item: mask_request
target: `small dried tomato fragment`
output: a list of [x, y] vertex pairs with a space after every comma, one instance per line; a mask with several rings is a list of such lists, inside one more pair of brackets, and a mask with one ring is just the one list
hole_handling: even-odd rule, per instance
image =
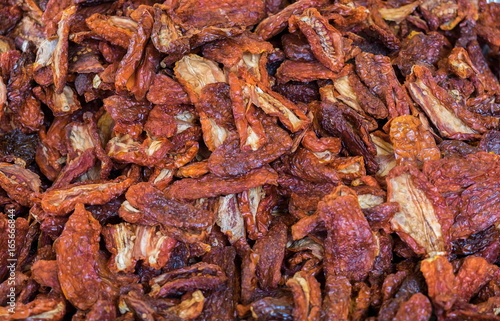
[[227, 280], [227, 277], [218, 265], [201, 262], [184, 268], [165, 273], [151, 279], [149, 283], [151, 287], [151, 291], [149, 295], [156, 298], [172, 295], [177, 295], [184, 292], [196, 289], [205, 290], [215, 289]]

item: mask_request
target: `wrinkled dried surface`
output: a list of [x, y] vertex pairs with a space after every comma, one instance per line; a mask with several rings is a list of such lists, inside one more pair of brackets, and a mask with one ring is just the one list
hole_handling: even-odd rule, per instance
[[293, 26], [298, 28], [302, 32], [309, 43], [312, 51], [317, 60], [321, 62], [325, 66], [334, 72], [339, 72], [343, 66], [344, 58], [343, 38], [340, 32], [327, 22], [327, 21], [316, 9], [312, 8], [310, 9], [306, 9], [302, 15], [293, 17], [290, 22]]
[[0, 0], [0, 320], [87, 320], [122, 321], [211, 320], [280, 321], [499, 320], [500, 303], [500, 4], [484, 0], [364, 0], [342, 1], [310, 0], [170, 0], [166, 1], [124, 0]]
[[431, 133], [425, 129], [418, 118], [411, 116], [399, 116], [401, 117], [394, 118], [391, 123], [390, 136], [391, 142], [393, 143], [396, 160], [397, 165], [402, 165], [409, 164], [420, 168], [424, 162], [439, 159], [440, 157], [440, 152]]
[[64, 215], [70, 212], [78, 203], [82, 203], [92, 205], [100, 205], [108, 203], [112, 199], [120, 195], [132, 184], [133, 180], [129, 178], [119, 178], [113, 181], [103, 182], [95, 182], [91, 184], [77, 184], [60, 189], [55, 189], [43, 194], [41, 201], [41, 205], [44, 210], [55, 215]]
[[[97, 301], [101, 287], [101, 280], [97, 271], [97, 259], [101, 227], [97, 220], [94, 219], [89, 212], [85, 210], [83, 204], [79, 203], [67, 223], [61, 235], [55, 244], [55, 248], [58, 270], [58, 278], [63, 292], [66, 298], [75, 306], [83, 310], [89, 309]], [[79, 273], [83, 273], [80, 279]]]
[[119, 213], [127, 222], [149, 225], [163, 224], [164, 227], [185, 230], [194, 230], [203, 231], [212, 225], [214, 221], [213, 213], [193, 206], [191, 204], [181, 203], [174, 199], [170, 198], [149, 183], [140, 183], [132, 187], [127, 191], [126, 196], [127, 201], [123, 203]]
[[[409, 91], [413, 98], [425, 112], [433, 123], [438, 129], [442, 136], [447, 137], [461, 139], [466, 139], [470, 137], [474, 137], [478, 132], [474, 129], [468, 126], [457, 114], [462, 106], [459, 105], [449, 93], [437, 84], [429, 69], [425, 67], [417, 65], [413, 67], [413, 73], [409, 77], [410, 81], [407, 84]], [[478, 123], [479, 127], [482, 124]]]
[[277, 173], [269, 167], [263, 167], [259, 169], [252, 170], [243, 175], [224, 178], [211, 174], [206, 175], [199, 179], [191, 179], [189, 178], [174, 182], [166, 191], [167, 196], [174, 198], [190, 200], [194, 200], [205, 197], [212, 197], [216, 196], [242, 192], [251, 188], [267, 184], [277, 185]]
[[286, 227], [283, 223], [279, 222], [272, 227], [267, 234], [256, 242], [252, 250], [259, 258], [256, 268], [256, 275], [261, 288], [265, 290], [276, 288], [280, 280], [281, 276], [280, 269], [282, 260], [283, 260], [287, 234]]
[[241, 151], [237, 140], [229, 140], [217, 148], [211, 155], [208, 160], [208, 165], [211, 172], [217, 175], [223, 176], [243, 174], [253, 169], [273, 161], [288, 151], [292, 146], [292, 141], [287, 133], [282, 129], [275, 125], [264, 125], [264, 131], [267, 141], [262, 147], [255, 151]]
[[200, 289], [205, 290], [216, 289], [221, 284], [228, 280], [225, 274], [218, 265], [201, 262], [185, 268], [181, 268], [158, 276], [150, 280], [150, 284], [152, 288], [151, 296], [155, 298], [185, 292], [194, 289]]
[[448, 247], [449, 229], [452, 222], [452, 214], [445, 202], [443, 197], [440, 195], [417, 169], [411, 166], [402, 167], [398, 166], [393, 169], [387, 178], [388, 190], [388, 201], [398, 203], [400, 207], [400, 211], [395, 214], [391, 221], [392, 228], [399, 234], [416, 253], [421, 254], [426, 254], [431, 256], [446, 252]]
[[394, 70], [391, 65], [388, 57], [366, 53], [360, 53], [356, 58], [356, 70], [361, 79], [386, 105], [388, 109], [390, 118], [409, 114], [410, 104], [410, 100], [406, 92], [397, 79]]
[[[318, 213], [324, 222], [328, 232], [325, 242], [325, 273], [328, 275], [338, 275], [346, 277], [352, 281], [359, 281], [365, 278], [368, 272], [372, 269], [374, 261], [379, 251], [376, 238], [369, 226], [360, 208], [357, 200], [350, 190], [340, 188], [324, 198], [318, 205]], [[349, 234], [349, 238], [344, 236]]]

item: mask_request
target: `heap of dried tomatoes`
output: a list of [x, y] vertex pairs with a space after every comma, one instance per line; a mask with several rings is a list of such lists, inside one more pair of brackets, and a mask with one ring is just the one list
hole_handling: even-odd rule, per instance
[[261, 320], [325, 321], [330, 320], [500, 320], [500, 5], [482, 0], [334, 0], [166, 0], [0, 0], [0, 212], [0, 320]]

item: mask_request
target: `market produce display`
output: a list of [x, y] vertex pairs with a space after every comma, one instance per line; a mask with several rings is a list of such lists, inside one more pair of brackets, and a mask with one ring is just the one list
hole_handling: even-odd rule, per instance
[[300, 0], [295, 2], [280, 0], [0, 0], [0, 320], [152, 320], [285, 320], [308, 321], [365, 320], [375, 321], [500, 320], [500, 4], [477, 0]]

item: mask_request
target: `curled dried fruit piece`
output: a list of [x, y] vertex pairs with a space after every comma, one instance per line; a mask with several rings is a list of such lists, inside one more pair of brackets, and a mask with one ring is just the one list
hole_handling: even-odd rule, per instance
[[[223, 28], [236, 26], [241, 27], [247, 27], [255, 24], [264, 17], [264, 2], [256, 0], [245, 1], [243, 0], [230, 1], [226, 0], [216, 0], [214, 1], [181, 1], [178, 6], [174, 11], [184, 25], [190, 28], [201, 28], [211, 26], [215, 26]], [[222, 10], [220, 8], [228, 8]]]
[[244, 174], [250, 170], [260, 167], [277, 159], [291, 149], [292, 145], [292, 140], [286, 131], [273, 124], [265, 123], [263, 128], [267, 141], [263, 146], [256, 150], [241, 150], [237, 139], [229, 139], [217, 148], [210, 156], [208, 160], [208, 165], [211, 172], [217, 175], [223, 176]]
[[[431, 32], [427, 34], [413, 32], [403, 41], [402, 48], [399, 52], [394, 62], [405, 76], [410, 74], [413, 65], [424, 65], [432, 67], [446, 54], [446, 50], [450, 45], [446, 37], [439, 33], [435, 32]], [[417, 4], [418, 2], [413, 3]]]
[[113, 159], [120, 162], [137, 164], [141, 166], [150, 166], [148, 167], [161, 166], [165, 161], [165, 157], [172, 147], [171, 142], [166, 138], [161, 137], [154, 139], [148, 137], [141, 143], [135, 140], [127, 134], [121, 136], [117, 136], [111, 139], [107, 144], [108, 156]]
[[132, 36], [137, 30], [138, 25], [137, 22], [128, 17], [112, 16], [107, 16], [97, 13], [96, 13], [86, 19], [86, 23], [89, 29], [106, 40], [113, 44], [124, 48], [128, 48]]
[[228, 39], [219, 40], [208, 44], [203, 47], [203, 55], [207, 58], [218, 62], [224, 64], [225, 67], [233, 69], [247, 68], [251, 70], [254, 75], [260, 80], [262, 80], [260, 76], [257, 76], [260, 72], [262, 68], [261, 63], [262, 53], [273, 51], [273, 46], [268, 42], [263, 41], [252, 33], [246, 32], [242, 34]]
[[365, 124], [358, 115], [347, 110], [337, 103], [332, 104], [327, 102], [321, 105], [320, 121], [325, 130], [332, 134], [341, 138], [344, 146], [353, 154], [363, 156], [367, 168], [369, 172], [378, 172], [377, 163], [375, 162], [376, 148], [372, 141]]
[[[457, 112], [461, 108], [449, 93], [443, 88], [439, 86], [433, 77], [429, 69], [423, 66], [415, 65], [413, 68], [412, 73], [408, 78], [406, 85], [412, 97], [420, 106], [429, 117], [431, 121], [437, 128], [442, 136], [449, 138], [460, 139], [467, 139], [477, 137], [478, 131], [468, 126], [462, 119], [457, 116]], [[476, 125], [482, 126], [480, 123]]]
[[177, 177], [186, 178], [188, 177], [193, 178], [197, 178], [202, 176], [210, 172], [210, 170], [208, 166], [208, 162], [205, 160], [199, 162], [191, 163], [182, 167], [179, 168], [176, 174]]
[[154, 6], [154, 23], [152, 31], [152, 41], [157, 50], [161, 52], [173, 54], [183, 54], [189, 52], [189, 37], [184, 36], [181, 26], [175, 22], [172, 16], [163, 10], [168, 8], [162, 5], [156, 4]]
[[365, 52], [364, 52], [356, 56], [356, 71], [363, 82], [386, 104], [389, 114], [390, 119], [395, 117], [409, 114], [411, 102], [406, 92], [397, 79], [393, 68], [389, 58], [381, 55], [375, 55]]
[[221, 82], [226, 82], [226, 77], [217, 64], [212, 61], [199, 56], [197, 55], [192, 54], [185, 56], [176, 63], [174, 70], [175, 70], [175, 74], [178, 80], [184, 87], [192, 103], [196, 104], [198, 101], [202, 90], [206, 85]]
[[443, 198], [419, 170], [414, 167], [409, 165], [405, 166], [397, 166], [390, 172], [387, 178], [388, 193], [387, 198], [387, 202], [398, 202], [400, 209], [391, 220], [392, 227], [398, 234], [412, 249], [416, 254], [423, 254], [431, 256], [446, 253], [449, 247], [449, 229], [453, 221], [453, 217]]
[[111, 271], [116, 273], [120, 271], [131, 272], [135, 271], [135, 265], [138, 260], [143, 260], [145, 265], [158, 269], [163, 267], [169, 259], [172, 250], [177, 242], [163, 233], [154, 226], [148, 226], [134, 225], [126, 223], [119, 223], [121, 224], [106, 226], [102, 233], [106, 242], [106, 248], [113, 254], [109, 261], [109, 267]]
[[146, 102], [141, 102], [129, 97], [117, 95], [113, 95], [103, 100], [104, 106], [109, 116], [114, 122], [113, 131], [117, 134], [127, 134], [136, 139], [142, 132], [144, 123], [147, 119], [148, 113], [151, 108], [150, 104]]
[[432, 307], [430, 302], [428, 298], [424, 295], [420, 293], [416, 293], [407, 301], [400, 306], [394, 319], [392, 320], [399, 321], [426, 321], [430, 319], [432, 312]]
[[273, 15], [271, 15], [262, 21], [260, 23], [254, 32], [262, 38], [266, 40], [278, 34], [286, 28], [289, 18], [293, 15], [297, 15], [302, 13], [305, 9], [314, 7], [318, 7], [328, 2], [324, 0], [299, 0]]
[[248, 90], [244, 90], [244, 82], [233, 73], [229, 73], [230, 92], [234, 122], [240, 138], [240, 149], [243, 151], [253, 150], [254, 151], [260, 149], [268, 140], [264, 131], [263, 125], [258, 118], [259, 118], [255, 108], [250, 100]]
[[285, 253], [285, 248], [287, 240], [287, 229], [285, 223], [279, 222], [273, 226], [265, 236], [257, 240], [253, 248], [253, 253], [258, 256], [258, 259], [256, 267], [256, 273], [257, 279], [262, 289], [270, 290], [277, 287], [281, 277], [281, 273], [280, 272]]
[[500, 203], [499, 199], [500, 191], [497, 174], [492, 176], [469, 187], [460, 194], [460, 198], [453, 203], [457, 212], [454, 223], [451, 228], [451, 233], [454, 238], [465, 238], [477, 233], [485, 230], [491, 226], [496, 226], [500, 221], [499, 211]]
[[334, 72], [339, 72], [343, 67], [345, 58], [344, 47], [344, 40], [341, 33], [331, 25], [329, 23], [315, 8], [305, 9], [302, 15], [298, 16], [293, 16], [290, 20], [290, 24], [297, 27], [305, 36], [311, 47], [311, 49], [315, 57], [325, 66]]
[[340, 173], [344, 167], [342, 164], [333, 164], [335, 161], [333, 156], [329, 161], [325, 161], [313, 153], [301, 147], [293, 156], [284, 158], [284, 160], [287, 164], [287, 168], [290, 173], [295, 176], [314, 183], [330, 183], [335, 184], [340, 181]]
[[300, 271], [296, 273], [293, 277], [286, 282], [287, 286], [291, 287], [294, 297], [294, 313], [293, 311], [294, 320], [306, 321], [307, 320], [319, 320], [321, 308], [320, 284], [312, 274]]
[[195, 237], [199, 234], [198, 238], [203, 238], [206, 234], [205, 230], [212, 226], [215, 220], [214, 214], [205, 210], [199, 209], [190, 204], [182, 203], [176, 200], [166, 196], [151, 183], [140, 183], [130, 187], [126, 194], [127, 201], [122, 204], [119, 214], [123, 218], [128, 222], [146, 225], [155, 225], [160, 224], [169, 231], [180, 237], [186, 233]]
[[271, 186], [259, 186], [250, 189], [239, 194], [238, 197], [239, 207], [241, 211], [241, 214], [244, 220], [248, 238], [253, 239], [257, 239], [266, 234], [272, 219], [271, 215], [271, 211], [276, 204], [277, 201], [274, 188]]
[[223, 178], [210, 174], [198, 179], [193, 179], [189, 178], [174, 182], [166, 191], [167, 196], [177, 199], [193, 200], [206, 197], [213, 197], [223, 195], [227, 195], [242, 192], [251, 188], [268, 184], [277, 185], [277, 181], [278, 177], [277, 173], [268, 166], [265, 166], [258, 169], [251, 170], [245, 174], [238, 176]]
[[267, 114], [271, 116], [276, 116], [289, 131], [296, 132], [309, 126], [310, 121], [309, 119], [300, 108], [284, 97], [276, 92], [262, 85], [250, 74], [245, 72], [242, 79], [246, 82], [243, 88], [244, 94], [250, 97], [252, 103], [263, 110]]
[[396, 163], [393, 144], [392, 146], [389, 136], [384, 133], [377, 131], [378, 132], [371, 133], [370, 136], [376, 148], [376, 153], [375, 160], [378, 165], [379, 169], [376, 175], [383, 177], [387, 175], [390, 171], [390, 170], [396, 166]]
[[306, 82], [314, 81], [318, 79], [334, 79], [338, 77], [338, 74], [333, 72], [318, 62], [300, 62], [287, 60], [282, 64], [281, 64], [277, 71], [276, 76], [279, 82], [284, 83], [291, 81], [295, 81]]
[[422, 260], [420, 269], [426, 280], [429, 296], [435, 304], [448, 311], [453, 305], [458, 296], [455, 287], [455, 277], [453, 271], [453, 267], [446, 257], [439, 255], [437, 256]]
[[322, 320], [332, 321], [337, 320], [348, 321], [350, 301], [352, 291], [352, 287], [347, 277], [328, 274], [326, 280], [325, 295], [323, 299], [321, 315]]
[[149, 9], [145, 6], [140, 6], [134, 12], [137, 23], [137, 31], [132, 34], [126, 54], [120, 62], [119, 66], [116, 72], [115, 83], [116, 90], [119, 92], [130, 91], [136, 86], [141, 84], [137, 84], [133, 76], [140, 64], [142, 59], [147, 59], [144, 52], [153, 27], [153, 16]]
[[379, 9], [378, 10], [381, 15], [383, 19], [400, 23], [406, 19], [408, 15], [410, 15], [415, 9], [419, 4], [419, 3], [420, 2], [416, 1], [415, 2], [395, 8], [389, 8], [383, 7]]
[[208, 254], [203, 257], [204, 262], [219, 265], [225, 273], [228, 279], [225, 283], [221, 285], [207, 297], [203, 311], [200, 319], [213, 321], [220, 320], [233, 320], [236, 316], [236, 303], [239, 298], [239, 294], [237, 293], [238, 287], [235, 262], [236, 250], [232, 247], [226, 246], [213, 248]]
[[58, 269], [56, 260], [39, 260], [34, 263], [31, 268], [32, 278], [38, 283], [43, 286], [51, 287], [55, 291], [61, 293], [61, 289], [58, 278]]
[[151, 111], [148, 116], [148, 118], [144, 126], [144, 130], [153, 138], [162, 137], [168, 138], [174, 136], [177, 132], [177, 125], [175, 117], [174, 117], [167, 112], [168, 108], [163, 108], [163, 106], [155, 106]]
[[216, 223], [220, 227], [222, 232], [228, 236], [229, 240], [232, 244], [236, 242], [241, 238], [245, 238], [246, 234], [245, 227], [245, 223], [238, 204], [238, 200], [236, 194], [232, 194], [228, 195], [219, 197], [218, 202], [216, 206], [216, 212], [217, 216]]
[[68, 38], [70, 29], [70, 25], [73, 16], [77, 9], [76, 5], [71, 7], [63, 11], [61, 18], [59, 22], [57, 33], [58, 40], [53, 52], [52, 59], [53, 80], [55, 87], [55, 93], [59, 95], [63, 93], [63, 89], [65, 88], [66, 78], [68, 70], [68, 52], [69, 42]]
[[[227, 121], [230, 111], [230, 104], [227, 85], [223, 85], [226, 81], [226, 77], [217, 65], [212, 61], [196, 55], [190, 55], [184, 57], [176, 63], [175, 72], [177, 77], [188, 93], [191, 101], [194, 103], [199, 113], [203, 136], [206, 145], [212, 151], [222, 144], [230, 134], [233, 125]], [[214, 106], [221, 107], [215, 112]]]
[[182, 301], [179, 304], [167, 309], [168, 313], [172, 313], [176, 315], [183, 320], [191, 320], [195, 319], [202, 313], [204, 306], [205, 302], [205, 298], [203, 294], [199, 289], [191, 293], [188, 293], [182, 297]]
[[90, 212], [86, 211], [82, 203], [78, 203], [74, 212], [67, 222], [61, 235], [54, 244], [56, 254], [58, 270], [58, 276], [61, 287], [65, 297], [75, 306], [82, 310], [86, 310], [92, 307], [97, 300], [101, 289], [101, 279], [98, 274], [97, 267], [97, 257], [99, 249], [99, 243], [101, 227], [98, 221], [93, 218]]
[[150, 280], [151, 292], [148, 294], [154, 298], [156, 298], [172, 295], [177, 295], [181, 293], [197, 289], [202, 290], [207, 290], [216, 289], [221, 284], [228, 280], [225, 274], [218, 265], [204, 263], [200, 262], [187, 267], [168, 272], [155, 277]]
[[120, 177], [112, 181], [96, 182], [85, 184], [75, 184], [62, 188], [49, 191], [42, 194], [41, 201], [41, 205], [45, 212], [55, 215], [65, 215], [72, 211], [78, 203], [94, 205], [100, 205], [108, 203], [112, 199], [124, 193], [126, 189], [132, 185], [133, 181], [131, 178]]
[[147, 99], [152, 103], [158, 105], [174, 105], [189, 104], [190, 102], [186, 92], [184, 90], [179, 83], [168, 76], [160, 73], [158, 73], [154, 78], [152, 83], [147, 94]]
[[4, 321], [25, 320], [47, 320], [56, 321], [63, 320], [66, 313], [66, 306], [65, 301], [61, 298], [38, 298], [26, 304], [21, 303], [17, 303], [14, 314], [8, 307], [0, 307], [0, 316]]
[[464, 302], [468, 302], [478, 293], [480, 289], [494, 277], [493, 275], [498, 271], [497, 266], [488, 263], [484, 258], [476, 256], [467, 256], [464, 260], [455, 278], [455, 289], [458, 297], [457, 300]]
[[45, 93], [47, 102], [46, 103], [52, 111], [55, 116], [62, 116], [69, 115], [73, 113], [77, 110], [81, 108], [77, 93], [68, 85], [62, 87], [61, 93], [57, 93], [52, 86], [45, 88]]
[[200, 121], [202, 129], [204, 141], [208, 148], [213, 151], [222, 144], [234, 130], [232, 113], [231, 112], [231, 100], [229, 96], [229, 86], [224, 83], [213, 83], [205, 86], [201, 91], [198, 103], [195, 106], [200, 116]]
[[500, 174], [500, 155], [482, 152], [469, 154], [464, 157], [449, 157], [438, 160], [430, 161], [424, 164], [423, 171], [433, 185], [437, 188], [440, 193], [459, 192], [474, 184], [488, 181], [489, 177], [496, 179]]
[[19, 165], [6, 163], [0, 163], [0, 185], [12, 199], [24, 206], [31, 206], [33, 202], [29, 199], [32, 194], [40, 192], [41, 181], [38, 175], [27, 169], [26, 169]]
[[[387, 107], [383, 104], [381, 100], [374, 95], [360, 80], [356, 73], [351, 72], [347, 75], [334, 80], [334, 88], [340, 94], [336, 97], [347, 105], [355, 110], [366, 118], [365, 113], [379, 119], [387, 118], [388, 112]], [[327, 89], [329, 86], [321, 88]]]
[[439, 27], [443, 30], [450, 30], [454, 28], [465, 16], [465, 14], [460, 7], [458, 2], [454, 0], [449, 0], [441, 2], [434, 1], [430, 0], [425, 0], [420, 4], [420, 8], [422, 11], [422, 13], [430, 25], [431, 28], [435, 30]]

